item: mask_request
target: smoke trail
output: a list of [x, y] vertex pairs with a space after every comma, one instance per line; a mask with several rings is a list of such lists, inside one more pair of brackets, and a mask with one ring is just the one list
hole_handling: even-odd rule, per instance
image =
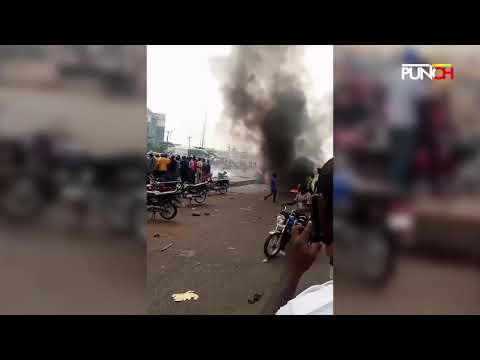
[[306, 90], [308, 86], [307, 72], [304, 66], [304, 46], [275, 46], [236, 46], [231, 55], [220, 63], [217, 62], [216, 74], [220, 79], [224, 98], [225, 120], [228, 124], [234, 138], [258, 146], [265, 172], [277, 172], [283, 184], [288, 186], [304, 181], [307, 175], [313, 171], [314, 164], [321, 165], [325, 160], [322, 153], [319, 127], [323, 123], [319, 117], [308, 113], [314, 106], [307, 107]]

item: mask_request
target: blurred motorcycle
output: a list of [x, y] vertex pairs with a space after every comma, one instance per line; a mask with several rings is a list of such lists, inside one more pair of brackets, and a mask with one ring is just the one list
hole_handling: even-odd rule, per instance
[[349, 275], [364, 282], [369, 285], [377, 288], [385, 286], [389, 281], [394, 272], [396, 261], [396, 244], [395, 240], [396, 230], [391, 221], [395, 209], [393, 205], [396, 198], [395, 194], [387, 190], [374, 191], [359, 184], [354, 185], [350, 178], [341, 172], [334, 175], [334, 202], [335, 206], [334, 229], [336, 249], [341, 255], [337, 261], [337, 269], [339, 274]]

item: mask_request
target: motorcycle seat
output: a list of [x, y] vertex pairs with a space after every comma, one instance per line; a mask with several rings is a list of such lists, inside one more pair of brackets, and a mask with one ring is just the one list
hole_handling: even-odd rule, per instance
[[176, 194], [176, 191], [167, 191], [163, 192], [157, 191], [147, 191], [147, 194], [156, 196], [160, 196], [171, 195]]

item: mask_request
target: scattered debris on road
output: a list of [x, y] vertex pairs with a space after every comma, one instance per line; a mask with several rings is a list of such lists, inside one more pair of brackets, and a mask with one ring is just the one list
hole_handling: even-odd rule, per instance
[[269, 260], [265, 258], [265, 259], [262, 260], [263, 263], [267, 263]]
[[263, 294], [263, 292], [259, 293], [255, 293], [253, 299], [254, 301], [258, 301], [262, 298]]
[[235, 250], [237, 249], [233, 247], [229, 247], [226, 249], [231, 250]]
[[192, 300], [197, 300], [199, 299], [199, 295], [194, 292], [195, 291], [190, 290], [184, 293], [172, 294], [172, 297], [175, 302], [180, 302]]
[[195, 255], [195, 251], [191, 250], [183, 250], [181, 251], [179, 256], [181, 256], [189, 258], [193, 257]]
[[245, 208], [240, 208], [240, 210], [247, 211], [252, 211], [252, 209], [250, 206]]
[[172, 241], [171, 243], [167, 245], [160, 250], [160, 252], [162, 252], [166, 250], [172, 246], [173, 246], [174, 243]]
[[261, 293], [256, 293], [251, 297], [248, 299], [248, 303], [250, 304], [254, 304], [254, 303], [259, 301], [262, 297], [263, 296], [263, 292], [259, 292]]
[[152, 236], [155, 238], [159, 238], [160, 236], [160, 234], [158, 233], [156, 233]]
[[201, 216], [201, 213], [196, 211], [194, 211], [193, 213], [192, 211], [192, 216]]
[[209, 214], [210, 216], [210, 212], [206, 211], [208, 212], [204, 212], [204, 215], [208, 216]]

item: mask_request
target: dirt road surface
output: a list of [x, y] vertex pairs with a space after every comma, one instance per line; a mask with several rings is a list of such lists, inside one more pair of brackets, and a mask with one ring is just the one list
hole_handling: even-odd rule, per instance
[[144, 292], [146, 275], [146, 265], [145, 248], [126, 236], [112, 236], [111, 232], [99, 231], [90, 231], [83, 233], [76, 233], [67, 228], [57, 226], [53, 227], [43, 224], [23, 226], [22, 227], [3, 224], [0, 228], [0, 263], [2, 267], [0, 274], [0, 285], [3, 290], [0, 299], [0, 314], [145, 314]]
[[383, 289], [376, 290], [368, 289], [352, 282], [346, 278], [336, 277], [335, 286], [335, 300], [334, 304], [335, 314], [412, 314], [425, 315], [446, 314], [451, 315], [480, 314], [480, 274], [479, 267], [471, 264], [448, 261], [433, 260], [423, 257], [403, 254], [399, 259], [397, 270], [388, 286]]
[[[148, 314], [259, 314], [266, 302], [273, 286], [277, 283], [285, 261], [282, 256], [264, 264], [263, 244], [268, 231], [272, 229], [281, 202], [287, 200], [285, 195], [277, 197], [277, 204], [273, 204], [271, 198], [266, 201], [262, 198], [267, 191], [265, 186], [257, 184], [231, 188], [227, 195], [213, 195], [209, 197], [205, 206], [193, 206], [195, 210], [201, 212], [202, 216], [192, 216], [192, 208], [180, 208], [177, 217], [172, 221], [157, 220], [156, 224], [149, 224], [150, 235], [147, 264], [148, 271], [147, 292]], [[329, 268], [328, 259], [324, 256], [320, 256], [312, 268], [304, 275], [298, 288], [297, 294], [313, 284], [320, 284], [329, 280]], [[173, 302], [171, 294], [184, 292], [194, 290], [199, 296], [198, 301]], [[263, 297], [257, 302], [249, 305], [248, 300], [253, 294], [264, 292]], [[173, 246], [164, 251], [160, 250], [173, 242]], [[152, 237], [157, 232], [160, 237]], [[207, 210], [211, 215], [204, 215]]]

